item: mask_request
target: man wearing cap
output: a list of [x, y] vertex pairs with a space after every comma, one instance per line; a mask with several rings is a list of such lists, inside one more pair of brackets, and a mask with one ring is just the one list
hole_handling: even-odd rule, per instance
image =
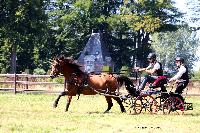
[[189, 80], [188, 69], [186, 65], [184, 63], [184, 59], [181, 57], [177, 57], [176, 60], [176, 65], [178, 69], [178, 71], [176, 75], [169, 80], [169, 82], [175, 81], [177, 83], [177, 87], [175, 91], [175, 93], [181, 94], [183, 93], [183, 89], [186, 88], [187, 84], [188, 86]]
[[[162, 76], [163, 74], [162, 66], [161, 63], [156, 60], [156, 54], [154, 53], [149, 53], [149, 54], [147, 58], [149, 62], [149, 66], [145, 68], [137, 68], [139, 67], [135, 68], [135, 69], [139, 71], [145, 71], [148, 75], [145, 76], [138, 88], [138, 91], [140, 91], [144, 89], [146, 85], [147, 81], [149, 83], [153, 83], [157, 78], [158, 76]], [[166, 91], [166, 88], [161, 88], [161, 91]]]

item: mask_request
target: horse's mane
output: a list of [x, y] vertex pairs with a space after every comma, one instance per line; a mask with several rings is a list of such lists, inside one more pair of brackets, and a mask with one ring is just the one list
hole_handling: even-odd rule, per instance
[[82, 67], [75, 61], [77, 60], [75, 60], [71, 57], [60, 56], [58, 59], [59, 61], [63, 61], [64, 63], [65, 64], [73, 68], [76, 72], [76, 74], [84, 74], [84, 73], [80, 68]]

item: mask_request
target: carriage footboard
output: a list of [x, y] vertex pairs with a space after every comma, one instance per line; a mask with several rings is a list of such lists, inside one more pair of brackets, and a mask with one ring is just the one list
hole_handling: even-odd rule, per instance
[[187, 110], [193, 110], [193, 104], [191, 103], [184, 103], [184, 109]]

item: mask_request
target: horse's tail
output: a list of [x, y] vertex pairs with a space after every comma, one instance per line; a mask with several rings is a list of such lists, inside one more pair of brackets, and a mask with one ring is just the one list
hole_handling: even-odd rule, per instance
[[125, 86], [125, 87], [129, 94], [131, 94], [133, 96], [137, 96], [138, 94], [136, 90], [136, 87], [134, 85], [132, 80], [126, 76], [122, 76], [124, 75], [117, 77], [117, 81], [120, 86], [120, 88], [123, 84], [124, 82]]

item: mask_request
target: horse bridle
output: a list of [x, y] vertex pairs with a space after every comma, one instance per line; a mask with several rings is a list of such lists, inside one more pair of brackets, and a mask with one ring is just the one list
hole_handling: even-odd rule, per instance
[[[61, 65], [58, 61], [56, 65], [58, 66], [53, 68], [57, 70], [55, 71], [59, 71], [57, 72], [61, 71]], [[56, 77], [62, 76], [61, 73], [57, 73], [55, 74], [54, 74], [50, 76], [52, 79]]]

